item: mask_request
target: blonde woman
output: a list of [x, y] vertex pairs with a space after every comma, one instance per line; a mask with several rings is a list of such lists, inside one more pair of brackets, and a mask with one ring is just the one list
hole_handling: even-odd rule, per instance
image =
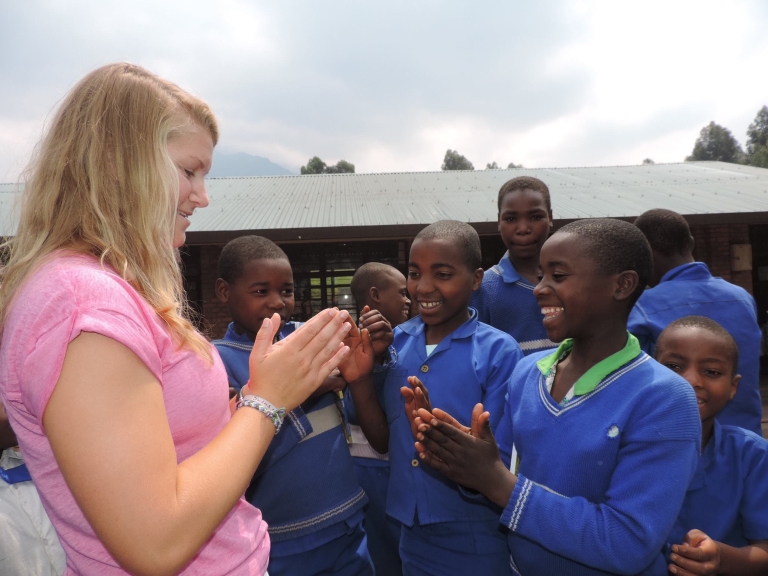
[[265, 320], [251, 355], [251, 383], [240, 409], [230, 412], [226, 374], [217, 354], [184, 316], [185, 303], [175, 249], [183, 244], [191, 215], [208, 204], [204, 181], [218, 136], [217, 122], [205, 103], [140, 67], [114, 63], [84, 77], [64, 101], [39, 147], [26, 181], [21, 218], [0, 289], [0, 393], [30, 471], [67, 555], [67, 574], [264, 574], [270, 545], [259, 511], [240, 498], [280, 423], [280, 408], [290, 411], [307, 398], [341, 361], [349, 377], [372, 356], [344, 312], [325, 310], [291, 338], [272, 345], [279, 319]]

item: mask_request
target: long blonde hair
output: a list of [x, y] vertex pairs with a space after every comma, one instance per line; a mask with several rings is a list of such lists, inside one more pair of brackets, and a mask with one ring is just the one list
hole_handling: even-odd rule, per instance
[[16, 236], [3, 245], [9, 256], [0, 287], [0, 329], [4, 325], [10, 304], [24, 282], [39, 265], [56, 250], [65, 249], [88, 254], [111, 266], [143, 296], [165, 322], [179, 346], [187, 346], [210, 361], [210, 347], [187, 319], [188, 308], [176, 251], [172, 242], [179, 192], [178, 172], [167, 151], [167, 141], [194, 123], [208, 130], [215, 145], [218, 139], [218, 124], [208, 105], [171, 83], [135, 65], [118, 63], [99, 68], [85, 77], [63, 101], [24, 175], [20, 220]]

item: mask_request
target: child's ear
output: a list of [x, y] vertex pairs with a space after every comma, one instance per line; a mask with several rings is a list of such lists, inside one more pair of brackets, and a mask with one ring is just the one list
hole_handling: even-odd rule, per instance
[[639, 277], [636, 271], [631, 270], [629, 271], [625, 271], [618, 274], [616, 280], [614, 296], [616, 300], [621, 301], [630, 298], [637, 288], [639, 283]]
[[380, 303], [381, 301], [379, 290], [377, 287], [371, 287], [369, 290], [369, 294], [370, 298], [373, 302]]
[[732, 400], [735, 396], [738, 390], [738, 386], [741, 379], [741, 375], [737, 374], [733, 377], [731, 384], [731, 390], [729, 398], [729, 400]]
[[484, 275], [484, 270], [481, 268], [479, 268], [474, 271], [472, 291], [477, 291], [481, 286]]
[[227, 282], [221, 278], [218, 278], [215, 283], [215, 294], [217, 298], [221, 303], [226, 304], [228, 301], [228, 295], [229, 287]]

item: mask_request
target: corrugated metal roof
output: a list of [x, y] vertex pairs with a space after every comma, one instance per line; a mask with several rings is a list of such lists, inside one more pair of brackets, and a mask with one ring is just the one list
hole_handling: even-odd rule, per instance
[[[425, 225], [441, 219], [453, 219], [474, 223], [494, 223], [497, 218], [497, 193], [501, 185], [512, 177], [526, 175], [541, 178], [550, 188], [555, 220], [568, 220], [593, 217], [634, 217], [649, 209], [663, 207], [687, 215], [768, 212], [768, 169], [717, 162], [690, 162], [641, 166], [558, 168], [366, 174], [348, 174], [231, 178], [211, 178], [207, 183], [211, 206], [194, 214], [188, 232], [194, 235], [217, 232], [285, 230], [382, 227]], [[10, 185], [0, 185], [0, 234], [9, 234], [9, 198], [13, 196]]]
[[190, 232], [410, 225], [421, 225], [448, 218], [476, 223], [497, 221], [497, 191], [504, 182], [515, 176], [529, 175], [542, 179], [550, 188], [555, 219], [567, 220], [594, 217], [633, 217], [651, 208], [664, 207], [683, 214], [703, 214], [768, 212], [768, 169], [717, 162], [612, 167], [455, 171], [420, 173], [351, 174], [209, 179], [207, 183], [211, 205], [193, 216]]

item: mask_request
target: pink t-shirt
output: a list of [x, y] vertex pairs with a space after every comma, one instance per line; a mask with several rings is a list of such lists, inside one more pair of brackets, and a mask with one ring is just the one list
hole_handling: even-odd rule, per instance
[[[97, 260], [90, 257], [61, 252], [37, 270], [19, 292], [6, 321], [0, 347], [0, 389], [2, 400], [20, 443], [24, 457], [45, 507], [58, 534], [67, 556], [67, 574], [100, 575], [125, 574], [98, 539], [73, 497], [58, 467], [42, 425], [44, 410], [58, 380], [68, 344], [82, 332], [94, 332], [116, 340], [129, 348], [144, 362], [160, 383], [178, 462], [185, 460], [209, 443], [230, 419], [226, 371], [215, 349], [213, 367], [190, 350], [176, 348], [163, 322], [143, 298], [111, 269], [103, 269]], [[181, 574], [188, 575], [262, 575], [266, 570], [269, 552], [269, 540], [260, 511], [241, 498], [213, 535]], [[83, 461], [82, 466], [87, 469], [90, 463]]]

